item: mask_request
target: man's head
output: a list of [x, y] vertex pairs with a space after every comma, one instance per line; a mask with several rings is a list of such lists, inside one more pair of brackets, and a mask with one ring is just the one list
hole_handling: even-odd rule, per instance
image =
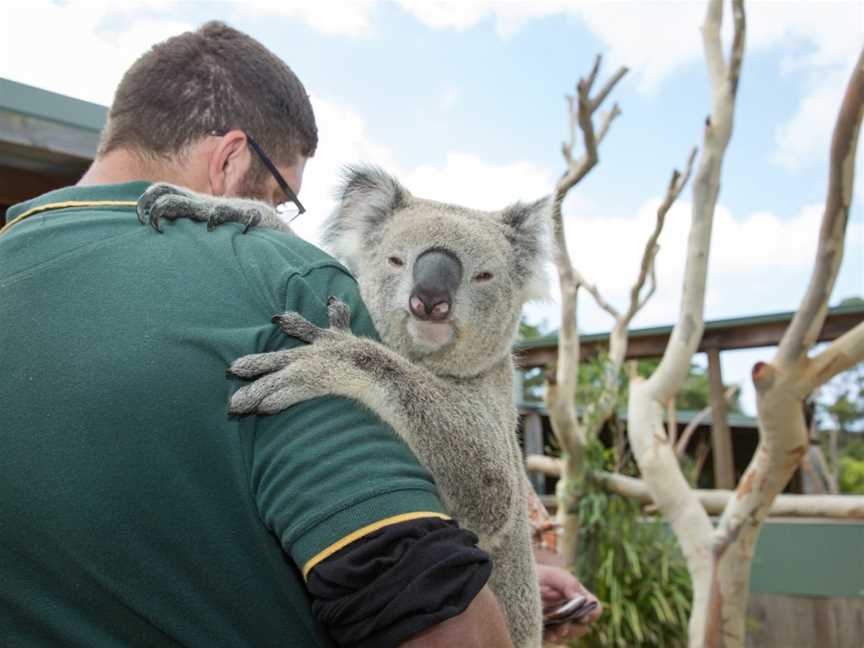
[[[209, 22], [194, 32], [183, 33], [158, 44], [136, 61], [124, 76], [117, 90], [100, 143], [97, 162], [119, 152], [132, 155], [148, 168], [182, 168], [186, 184], [211, 194], [254, 197], [275, 203], [286, 200], [263, 163], [247, 143], [246, 133], [258, 141], [294, 190], [298, 191], [305, 160], [314, 154], [317, 144], [317, 129], [312, 108], [303, 85], [289, 67], [256, 40], [220, 22]], [[180, 180], [175, 177], [150, 179]]]

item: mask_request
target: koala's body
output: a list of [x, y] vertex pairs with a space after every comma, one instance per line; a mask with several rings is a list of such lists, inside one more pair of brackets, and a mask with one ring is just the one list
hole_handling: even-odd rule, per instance
[[[543, 285], [542, 266], [547, 215], [545, 202], [518, 204], [499, 212], [482, 212], [413, 197], [393, 178], [373, 167], [350, 168], [339, 194], [340, 203], [326, 225], [323, 244], [357, 276], [362, 296], [385, 345], [349, 333], [347, 308], [336, 300], [330, 306], [331, 328], [320, 329], [293, 312], [277, 318], [284, 331], [311, 344], [291, 350], [247, 356], [236, 361], [230, 370], [243, 378], [259, 378], [235, 392], [230, 409], [236, 413], [270, 413], [314, 397], [330, 394], [353, 398], [376, 413], [398, 433], [434, 477], [447, 508], [463, 526], [474, 531], [494, 562], [490, 584], [502, 607], [516, 647], [540, 647], [542, 631], [541, 603], [531, 547], [526, 501], [528, 484], [516, 435], [517, 415], [513, 395], [513, 363], [510, 351], [524, 302], [538, 295], [538, 287]], [[246, 201], [233, 217], [230, 200], [213, 201], [158, 185], [142, 198], [138, 212], [147, 218], [192, 217], [212, 224], [231, 220], [284, 229], [268, 206]]]

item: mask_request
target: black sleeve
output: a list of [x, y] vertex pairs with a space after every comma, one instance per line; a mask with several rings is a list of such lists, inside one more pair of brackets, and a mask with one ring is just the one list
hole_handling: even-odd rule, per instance
[[309, 574], [308, 588], [313, 598], [313, 611], [340, 646], [355, 646], [359, 648], [384, 648], [397, 645], [423, 631], [463, 612], [488, 580], [492, 566], [490, 556], [476, 547], [477, 536], [451, 520], [424, 518], [391, 525], [357, 540], [317, 565]]

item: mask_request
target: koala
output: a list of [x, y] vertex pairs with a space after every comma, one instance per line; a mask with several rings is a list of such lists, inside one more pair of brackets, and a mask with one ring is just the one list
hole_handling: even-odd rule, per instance
[[[516, 647], [540, 647], [542, 632], [541, 604], [531, 545], [526, 503], [528, 484], [516, 435], [517, 415], [513, 394], [513, 363], [511, 348], [524, 302], [543, 294], [548, 202], [518, 203], [497, 212], [484, 212], [412, 196], [396, 179], [375, 167], [349, 167], [337, 195], [339, 204], [324, 225], [323, 245], [356, 276], [361, 294], [384, 344], [351, 334], [348, 307], [333, 297], [328, 305], [330, 328], [321, 329], [294, 312], [273, 317], [285, 333], [309, 344], [294, 349], [246, 356], [234, 361], [228, 372], [253, 381], [240, 388], [231, 398], [230, 411], [235, 414], [274, 413], [302, 401], [325, 395], [338, 395], [359, 401], [392, 427], [433, 475], [447, 509], [463, 526], [478, 534], [479, 546], [492, 556], [493, 568], [489, 583], [499, 600]], [[286, 229], [270, 207], [260, 202], [210, 198], [162, 184], [151, 187], [139, 202], [139, 218], [158, 227], [159, 220], [186, 217], [207, 222], [209, 227], [231, 220], [249, 225]]]

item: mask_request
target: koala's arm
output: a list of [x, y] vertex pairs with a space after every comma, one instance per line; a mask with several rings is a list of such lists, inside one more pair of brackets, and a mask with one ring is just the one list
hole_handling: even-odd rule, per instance
[[310, 343], [294, 349], [246, 356], [234, 362], [228, 371], [240, 377], [257, 379], [238, 390], [231, 399], [230, 410], [233, 414], [274, 413], [299, 402], [326, 395], [335, 395], [353, 399], [373, 411], [395, 430], [432, 474], [450, 512], [466, 526], [482, 536], [496, 536], [512, 523], [521, 485], [518, 467], [514, 465], [509, 446], [492, 411], [468, 399], [459, 385], [440, 378], [372, 339], [356, 337], [349, 331], [347, 307], [339, 302], [330, 305], [331, 328], [322, 330], [293, 312], [276, 318], [285, 333]]
[[171, 221], [184, 218], [207, 223], [208, 230], [224, 223], [234, 222], [244, 225], [246, 230], [252, 227], [259, 227], [292, 233], [290, 227], [280, 220], [275, 210], [270, 206], [260, 201], [247, 199], [215, 197], [198, 193], [166, 183], [156, 183], [149, 187], [140, 197], [137, 207], [138, 219], [143, 224], [148, 224], [161, 233], [161, 222], [167, 220]]

